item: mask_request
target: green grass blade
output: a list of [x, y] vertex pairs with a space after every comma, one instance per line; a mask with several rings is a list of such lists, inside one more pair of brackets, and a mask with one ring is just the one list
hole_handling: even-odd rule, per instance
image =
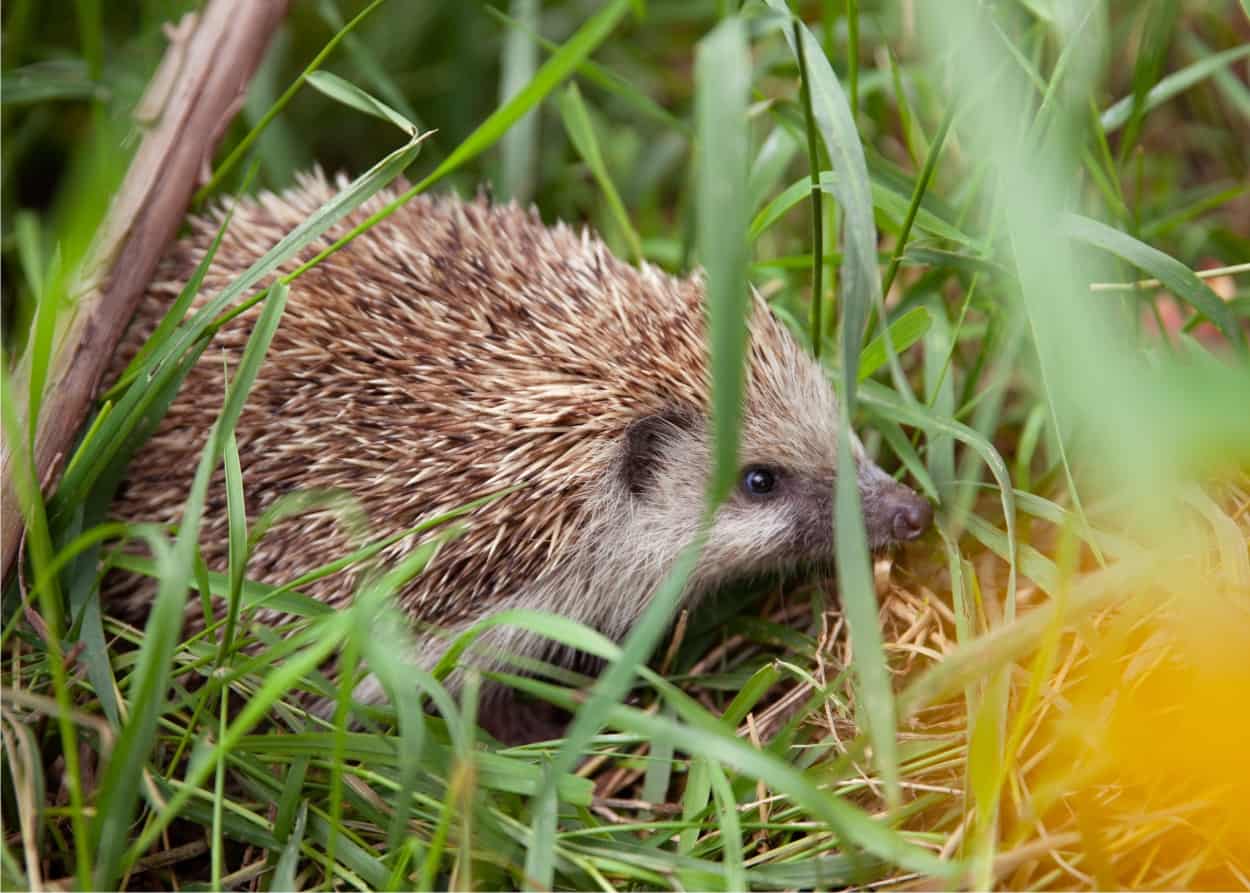
[[575, 82], [560, 95], [559, 106], [566, 132], [579, 154], [590, 169], [603, 194], [616, 225], [624, 235], [629, 251], [630, 261], [639, 262], [643, 256], [641, 242], [605, 164], [590, 116]]
[[745, 878], [742, 830], [738, 812], [738, 805], [729, 781], [720, 765], [709, 762], [707, 766], [712, 790], [715, 796], [722, 842], [722, 868], [726, 889], [732, 891], [748, 889]]
[[137, 805], [140, 777], [155, 741], [156, 727], [168, 687], [174, 645], [178, 640], [203, 508], [211, 476], [240, 415], [246, 395], [254, 381], [285, 304], [287, 288], [280, 283], [274, 283], [226, 395], [224, 407], [205, 446], [186, 504], [177, 542], [172, 552], [162, 545], [154, 550], [160, 584], [147, 626], [136, 672], [131, 681], [131, 711], [106, 769], [99, 799], [99, 819], [93, 824], [92, 838], [99, 856], [95, 877], [97, 888], [113, 888], [122, 871], [130, 821]]
[[[912, 308], [898, 317], [889, 327], [889, 341], [895, 352], [900, 354], [922, 339], [929, 330], [933, 322], [933, 318], [929, 310], [921, 306]], [[871, 376], [887, 363], [886, 338], [879, 334], [866, 344], [859, 357], [858, 378], [861, 382]]]
[[261, 721], [275, 702], [304, 676], [316, 668], [334, 652], [346, 635], [352, 618], [345, 614], [335, 614], [323, 621], [311, 643], [301, 652], [268, 675], [264, 683], [236, 716], [225, 735], [199, 763], [191, 767], [185, 780], [126, 852], [126, 863], [131, 864], [152, 845], [160, 834], [191, 800], [195, 792], [206, 779], [216, 760], [218, 751], [229, 753], [247, 731]]
[[918, 488], [927, 498], [936, 503], [940, 500], [940, 495], [923, 462], [909, 439], [895, 419], [885, 417], [869, 411], [869, 416], [872, 420], [872, 427], [879, 431], [892, 451], [915, 482]]
[[859, 23], [858, 0], [847, 0], [846, 9], [848, 32], [847, 62], [849, 93], [849, 108], [852, 124], [857, 120], [859, 109]]
[[857, 484], [857, 472], [852, 452], [849, 418], [845, 418], [839, 428], [838, 457], [838, 481], [835, 487], [835, 540], [840, 598], [850, 633], [857, 684], [857, 713], [872, 742], [875, 760], [884, 781], [887, 801], [894, 809], [902, 802], [899, 785], [896, 719], [891, 677], [886, 661], [878, 616], [879, 611], [870, 563], [867, 537]]
[[206, 274], [218, 252], [223, 238], [230, 225], [235, 209], [233, 203], [224, 216], [211, 244], [174, 301], [151, 334], [132, 359], [123, 373], [104, 395], [105, 399], [114, 398], [132, 381], [155, 349], [166, 342], [172, 332], [183, 320], [194, 299], [199, 292]]
[[713, 469], [708, 496], [714, 506], [729, 494], [738, 477], [738, 440], [741, 426], [749, 299], [747, 288], [747, 225], [748, 136], [746, 110], [750, 80], [750, 67], [744, 30], [739, 20], [726, 19], [700, 43], [696, 58], [696, 129], [699, 157], [695, 172], [699, 258], [706, 272], [713, 429]]
[[279, 324], [289, 293], [289, 287], [281, 282], [277, 282], [269, 289], [260, 314], [256, 321], [227, 393], [224, 406], [213, 431], [213, 452], [216, 457], [222, 455], [241, 413], [251, 387], [258, 374], [269, 344]]
[[[798, 152], [799, 142], [783, 121], [773, 128], [757, 150], [752, 161], [749, 183], [750, 207], [759, 209], [764, 206], [769, 195], [773, 194], [784, 178]], [[759, 234], [754, 231], [754, 219], [752, 225], [752, 239]]]
[[[943, 302], [936, 296], [931, 296], [927, 303], [931, 316], [932, 325], [927, 334], [923, 360], [925, 402], [941, 417], [954, 418], [956, 409], [954, 383], [947, 373], [947, 362], [955, 348], [955, 336]], [[949, 501], [956, 478], [954, 440], [948, 433], [930, 435], [927, 439], [928, 472], [938, 489], [943, 504]]]
[[[893, 864], [937, 878], [954, 878], [962, 868], [958, 862], [942, 860], [908, 841], [905, 837], [843, 798], [832, 795], [810, 776], [771, 752], [757, 749], [734, 734], [693, 699], [654, 674], [647, 673], [648, 681], [657, 686], [674, 706], [684, 722], [680, 723], [622, 705], [614, 705], [606, 717], [612, 726], [651, 739], [669, 739], [683, 751], [732, 768], [739, 773], [760, 780], [830, 826], [840, 840]], [[516, 678], [517, 686], [559, 704], [561, 688], [535, 680]]]
[[[869, 308], [877, 306], [885, 323], [877, 265], [876, 232], [867, 166], [851, 110], [826, 56], [805, 26], [786, 33], [793, 54], [799, 55], [798, 39], [803, 41], [814, 114], [834, 168], [841, 172], [833, 187], [845, 217], [841, 304], [842, 320], [841, 422], [839, 430], [837, 483], [835, 487], [835, 537], [839, 586], [852, 642], [860, 706], [891, 806], [901, 803], [893, 690], [878, 624], [878, 609], [850, 439], [851, 415], [855, 404], [859, 353]], [[774, 10], [787, 11], [782, 0], [767, 0]], [[903, 377], [892, 356], [898, 382]]]
[[249, 556], [249, 540], [243, 477], [237, 442], [233, 432], [225, 439], [224, 452], [225, 482], [228, 529], [228, 569], [229, 591], [227, 597], [227, 615], [218, 658], [218, 668], [224, 666], [226, 659], [232, 648], [239, 611], [243, 581]]
[[[838, 174], [831, 185], [844, 215], [841, 309], [842, 323], [843, 400], [849, 412], [854, 408], [857, 359], [869, 309], [880, 304], [881, 291], [877, 268], [876, 236], [871, 186], [863, 150], [845, 94], [827, 58], [808, 29], [799, 28], [809, 75], [813, 114], [834, 169]], [[769, 7], [790, 17], [784, 0], [767, 0]], [[787, 29], [785, 35], [797, 60], [798, 48], [792, 33]]]
[[[575, 72], [589, 82], [611, 94], [617, 96], [644, 116], [662, 125], [667, 129], [690, 135], [691, 129], [688, 123], [657, 103], [628, 79], [608, 69], [589, 59], [584, 59], [575, 67]], [[536, 42], [545, 52], [553, 54], [559, 51], [560, 45], [544, 38], [531, 27], [519, 19], [508, 15], [493, 6], [486, 6], [485, 12], [510, 27], [523, 31]]]
[[[504, 105], [533, 79], [538, 66], [538, 46], [536, 36], [540, 19], [540, 5], [538, 0], [511, 0], [509, 7], [518, 25], [507, 32], [501, 49], [500, 104]], [[538, 113], [531, 110], [504, 134], [500, 142], [501, 161], [498, 192], [503, 199], [513, 199], [521, 203], [529, 202], [533, 194], [538, 152]]]
[[89, 77], [84, 63], [78, 59], [49, 59], [6, 71], [5, 76], [0, 83], [0, 105], [9, 107], [49, 102], [104, 99], [107, 95], [107, 89]]
[[[365, 83], [389, 105], [410, 121], [420, 124], [420, 120], [400, 87], [375, 49], [365, 42], [352, 30], [343, 36], [344, 49], [353, 66], [360, 74]], [[346, 24], [339, 12], [336, 0], [317, 0], [317, 13], [330, 29], [336, 33], [342, 31]]]
[[315, 71], [306, 75], [308, 84], [327, 96], [348, 107], [388, 122], [392, 124], [408, 135], [410, 139], [415, 139], [418, 134], [417, 125], [382, 101], [374, 97], [356, 85], [330, 72], [324, 71]]
[[897, 421], [931, 432], [948, 434], [972, 448], [983, 460], [997, 483], [1009, 541], [1015, 545], [1016, 507], [1013, 487], [1008, 468], [1003, 458], [988, 439], [969, 427], [932, 411], [927, 407], [917, 404], [905, 404], [897, 395], [873, 381], [865, 381], [862, 388], [862, 397], [866, 406]]
[[1119, 147], [1119, 156], [1121, 168], [1137, 143], [1146, 109], [1146, 101], [1149, 91], [1156, 83], [1163, 68], [1168, 50], [1175, 32], [1176, 21], [1180, 11], [1180, 0], [1156, 0], [1146, 5], [1143, 23], [1134, 56], [1132, 83], [1131, 106]]
[[307, 821], [307, 800], [300, 804], [292, 829], [284, 842], [268, 888], [272, 891], [292, 891], [298, 889], [296, 885], [296, 874]]
[[[1250, 44], [1243, 44], [1206, 57], [1162, 79], [1149, 90], [1141, 106], [1142, 114], [1171, 99], [1238, 61], [1250, 56]], [[1112, 132], [1125, 125], [1130, 119], [1134, 106], [1134, 97], [1129, 94], [1102, 112], [1100, 122], [1105, 131]]]
[[30, 359], [27, 401], [27, 431], [29, 443], [33, 447], [46, 384], [53, 357], [54, 343], [64, 287], [62, 272], [63, 259], [58, 249], [53, 255], [40, 287], [36, 293], [36, 304], [35, 317], [28, 348], [28, 355]]
[[753, 242], [794, 206], [811, 195], [809, 179], [805, 177], [793, 183], [763, 206], [752, 220], [748, 232], [748, 240]]
[[85, 886], [91, 877], [93, 848], [87, 847], [88, 833], [78, 755], [78, 740], [70, 718], [71, 703], [64, 655], [62, 649], [63, 621], [63, 598], [58, 577], [51, 572], [54, 562], [53, 545], [42, 495], [29, 449], [17, 416], [11, 380], [7, 368], [0, 363], [0, 423], [11, 454], [14, 491], [25, 523], [27, 551], [40, 597], [39, 605], [46, 628], [45, 641], [58, 713], [57, 726], [65, 764], [64, 782], [69, 791], [71, 824], [74, 834], [74, 865], [78, 883]]
[[824, 325], [822, 319], [824, 299], [822, 281], [824, 262], [823, 211], [820, 184], [820, 163], [805, 50], [800, 31], [801, 24], [797, 18], [792, 20], [791, 40], [796, 52], [800, 77], [800, 100], [804, 116], [804, 127], [807, 139], [809, 174], [809, 199], [811, 206], [811, 240], [813, 260], [812, 267], [811, 305], [809, 339], [815, 357], [819, 359], [824, 339]]
[[[888, 178], [880, 171], [873, 171], [870, 187], [873, 207], [884, 214], [889, 220], [898, 221], [898, 233], [902, 234], [903, 224], [912, 213], [913, 195], [899, 190], [903, 184], [894, 182], [892, 177]], [[974, 238], [949, 222], [942, 216], [926, 206], [927, 194], [922, 192], [918, 197], [918, 201], [911, 225], [934, 237], [945, 239], [967, 246], [974, 246], [978, 243]], [[822, 172], [821, 184], [824, 191], [837, 195], [840, 176], [833, 172]], [[919, 186], [918, 181], [910, 184], [913, 191]]]
[[710, 762], [703, 756], [697, 754], [692, 757], [688, 769], [688, 775], [682, 794], [682, 819], [689, 824], [680, 832], [677, 849], [680, 854], [692, 854], [697, 845], [701, 830], [698, 819], [707, 809], [711, 797]]
[[564, 774], [571, 771], [590, 738], [600, 727], [628, 690], [638, 669], [652, 652], [669, 624], [675, 607], [685, 589], [685, 583], [695, 566], [702, 550], [704, 537], [700, 537], [680, 554], [668, 576], [656, 591], [621, 648], [619, 658], [604, 672], [591, 690], [588, 700], [578, 710], [566, 733], [565, 741], [550, 764], [541, 789], [532, 808], [532, 841], [526, 857], [526, 877], [539, 888], [549, 888], [554, 869], [554, 848], [557, 813], [557, 781]]
[[1173, 258], [1127, 234], [1092, 219], [1076, 215], [1067, 215], [1063, 221], [1066, 234], [1073, 238], [1112, 253], [1153, 276], [1176, 296], [1214, 324], [1229, 341], [1244, 352], [1246, 348], [1246, 336], [1231, 307], [1186, 266]]
[[88, 76], [93, 80], [99, 81], [103, 65], [103, 47], [101, 5], [100, 0], [75, 0], [79, 38]]
[[161, 582], [151, 608], [129, 689], [127, 721], [122, 727], [103, 772], [96, 800], [96, 820], [91, 827], [91, 843], [97, 859], [93, 886], [97, 889], [114, 889], [121, 874], [121, 866], [139, 796], [143, 773], [154, 745], [157, 722], [168, 683], [170, 666], [183, 621], [183, 607], [189, 570], [177, 563], [173, 549], [160, 539], [152, 538], [149, 542]]
[[885, 274], [882, 289], [883, 294], [888, 294], [896, 276], [913, 225], [920, 210], [920, 206], [931, 181], [937, 160], [945, 143], [945, 139], [955, 115], [956, 106], [952, 104], [947, 110], [933, 139], [907, 209], [896, 245]]

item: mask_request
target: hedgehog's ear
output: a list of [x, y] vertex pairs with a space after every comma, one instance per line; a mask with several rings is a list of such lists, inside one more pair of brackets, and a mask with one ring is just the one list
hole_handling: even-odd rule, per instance
[[668, 408], [659, 412], [642, 417], [631, 423], [625, 432], [620, 463], [620, 472], [625, 486], [633, 496], [643, 496], [654, 481], [658, 468], [663, 460], [666, 446], [674, 439], [693, 430], [694, 418], [693, 413], [677, 408]]

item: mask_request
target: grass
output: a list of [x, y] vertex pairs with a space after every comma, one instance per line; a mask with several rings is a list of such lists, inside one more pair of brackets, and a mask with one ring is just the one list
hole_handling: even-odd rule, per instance
[[[356, 179], [197, 316], [162, 326], [134, 367], [134, 384], [109, 390], [45, 504], [23, 476], [30, 530], [22, 575], [4, 589], [0, 882], [7, 888], [817, 888], [918, 883], [1029, 888], [1250, 888], [1246, 691], [1250, 586], [1249, 117], [1245, 4], [1212, 2], [954, 4], [811, 3], [793, 20], [785, 3], [513, 3], [503, 6], [322, 2], [296, 7], [197, 202], [260, 186], [279, 188], [314, 160]], [[686, 566], [677, 566], [628, 640], [614, 644], [571, 622], [520, 611], [502, 618], [609, 659], [597, 683], [510, 679], [517, 688], [578, 710], [564, 742], [498, 750], [475, 738], [475, 678], [454, 701], [439, 681], [458, 654], [427, 675], [398, 658], [410, 645], [387, 600], [465, 520], [433, 519], [425, 548], [374, 575], [347, 612], [329, 613], [291, 583], [278, 589], [247, 579], [246, 555], [272, 518], [246, 518], [232, 428], [296, 274], [257, 293], [269, 270], [403, 172], [418, 190], [478, 188], [534, 201], [547, 219], [588, 220], [621, 256], [707, 270], [717, 443], [712, 509], [734, 475], [748, 282], [828, 367], [846, 415], [873, 453], [940, 504], [938, 530], [911, 548], [870, 560], [853, 487], [838, 490], [838, 588], [810, 584], [732, 593], [671, 626]], [[18, 0], [5, 8], [2, 123], [4, 443], [20, 451], [30, 433], [10, 361], [25, 353], [37, 385], [78, 264], [125, 162], [116, 137], [159, 55], [164, 4], [79, 4], [63, 23]], [[177, 531], [107, 521], [110, 497], [130, 457], [227, 314], [261, 300], [265, 310], [223, 405]], [[98, 596], [102, 571], [114, 563], [155, 575], [161, 586], [144, 630], [109, 617]], [[231, 514], [229, 568], [205, 568], [194, 547], [210, 473], [224, 464]], [[185, 602], [227, 597], [230, 615], [192, 636], [180, 629]], [[393, 696], [385, 706], [354, 705], [351, 682], [367, 668]], [[365, 540], [317, 573], [372, 559], [382, 545]], [[298, 620], [274, 629], [254, 619], [260, 603], [279, 604]], [[301, 692], [333, 698], [332, 718], [309, 715]], [[124, 538], [146, 544], [139, 556], [115, 551]]]

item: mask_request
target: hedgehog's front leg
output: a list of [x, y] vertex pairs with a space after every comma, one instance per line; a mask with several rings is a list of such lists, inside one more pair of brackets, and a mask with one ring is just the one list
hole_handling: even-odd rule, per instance
[[529, 697], [501, 684], [491, 684], [492, 691], [479, 705], [479, 725], [496, 739], [507, 746], [517, 746], [564, 737], [571, 717], [569, 713], [547, 702]]

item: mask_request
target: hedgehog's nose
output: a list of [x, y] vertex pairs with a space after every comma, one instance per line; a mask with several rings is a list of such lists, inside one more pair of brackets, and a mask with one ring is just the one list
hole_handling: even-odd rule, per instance
[[894, 536], [898, 541], [908, 541], [916, 539], [928, 529], [933, 519], [932, 507], [925, 498], [905, 488], [901, 488], [897, 495], [891, 523]]

